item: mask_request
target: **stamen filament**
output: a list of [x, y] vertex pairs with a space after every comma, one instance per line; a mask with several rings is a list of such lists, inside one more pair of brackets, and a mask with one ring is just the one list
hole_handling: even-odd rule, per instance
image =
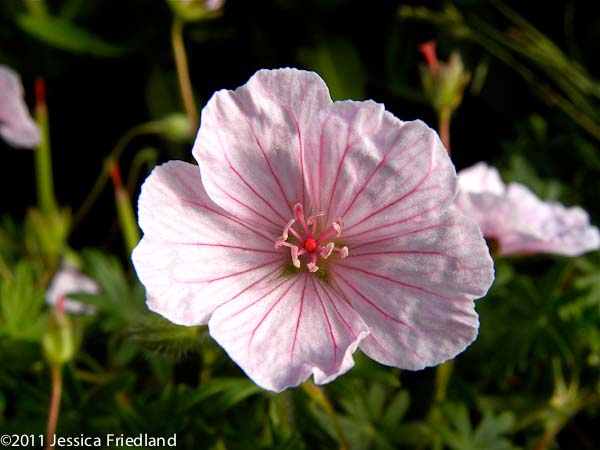
[[[318, 218], [327, 214], [321, 212], [312, 214], [305, 220], [303, 206], [299, 203], [293, 206], [294, 217], [284, 227], [281, 236], [275, 240], [275, 248], [288, 247], [290, 250], [293, 267], [301, 268], [301, 256], [306, 262], [306, 266], [309, 272], [313, 273], [319, 270], [317, 263], [319, 258], [326, 259], [331, 256], [332, 252], [336, 251], [340, 258], [344, 258], [348, 256], [348, 247], [336, 247], [334, 242], [324, 242], [333, 236], [340, 237], [342, 230], [341, 220], [332, 223], [331, 226], [319, 235], [317, 233], [318, 225], [317, 227]], [[288, 242], [291, 233], [297, 242]], [[297, 222], [301, 229], [293, 228]]]

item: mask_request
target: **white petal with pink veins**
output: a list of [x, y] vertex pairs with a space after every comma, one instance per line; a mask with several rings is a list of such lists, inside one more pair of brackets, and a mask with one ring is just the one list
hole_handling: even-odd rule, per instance
[[316, 384], [328, 382], [350, 369], [354, 364], [352, 354], [369, 331], [360, 316], [352, 309], [328, 286], [312, 275], [283, 276], [274, 282], [260, 284], [243, 299], [231, 301], [216, 310], [209, 323], [210, 333], [240, 367], [260, 386], [278, 392], [288, 387], [298, 385], [313, 374]]
[[567, 208], [557, 202], [544, 202], [525, 186], [519, 183], [510, 183], [506, 185], [502, 182], [496, 169], [483, 163], [479, 163], [472, 167], [462, 170], [459, 175], [460, 190], [453, 207], [477, 222], [486, 237], [495, 239], [499, 245], [499, 255], [522, 253], [552, 253], [570, 256], [576, 256], [588, 251], [600, 248], [600, 234], [597, 228], [590, 225], [589, 215], [582, 209], [578, 207]]
[[20, 78], [13, 70], [5, 66], [0, 65], [0, 136], [12, 146], [17, 147], [32, 148], [39, 144], [41, 138], [39, 130], [36, 124], [30, 114], [23, 98], [23, 90]]
[[486, 293], [493, 279], [493, 264], [478, 226], [460, 214], [448, 212], [435, 223], [406, 231], [393, 238], [364, 243], [351, 249], [351, 256], [337, 264], [331, 274], [331, 281], [371, 328], [371, 334], [359, 345], [364, 352], [381, 363], [408, 369], [418, 369], [438, 364], [455, 356], [466, 348], [477, 336], [478, 320], [473, 301]]
[[213, 311], [223, 302], [240, 295], [262, 279], [279, 275], [285, 266], [285, 255], [273, 250], [273, 238], [263, 231], [255, 229], [224, 212], [209, 199], [204, 191], [198, 167], [184, 162], [173, 161], [157, 167], [143, 185], [138, 204], [139, 223], [144, 233], [144, 237], [134, 251], [132, 257], [138, 276], [146, 287], [148, 307], [175, 322], [187, 325], [205, 324]]
[[320, 132], [320, 146], [312, 151], [310, 160], [314, 161], [312, 172], [314, 179], [309, 178], [313, 200], [320, 210], [326, 211], [330, 220], [341, 219], [344, 225], [344, 239], [353, 240], [355, 236], [367, 234], [371, 237], [385, 235], [389, 226], [412, 220], [425, 220], [438, 215], [453, 202], [456, 191], [456, 176], [452, 165], [436, 133], [420, 121], [402, 122], [384, 110], [382, 105], [371, 102], [345, 102], [335, 102], [324, 119]]
[[199, 131], [193, 151], [195, 158], [199, 161], [205, 188], [211, 199], [225, 209], [244, 219], [280, 229], [288, 221], [293, 203], [306, 201], [304, 182], [306, 135], [317, 126], [313, 125], [319, 119], [321, 110], [331, 103], [328, 90], [322, 79], [315, 74], [291, 69], [283, 69], [275, 71], [260, 70], [243, 86], [234, 91], [223, 90], [215, 93], [204, 109], [202, 115], [202, 126]]

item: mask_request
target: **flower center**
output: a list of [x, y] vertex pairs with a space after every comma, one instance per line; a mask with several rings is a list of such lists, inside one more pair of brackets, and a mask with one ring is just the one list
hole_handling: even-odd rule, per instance
[[[312, 215], [305, 220], [303, 206], [298, 202], [294, 207], [294, 218], [291, 219], [284, 228], [282, 234], [275, 242], [275, 248], [290, 247], [292, 262], [297, 269], [301, 267], [301, 258], [305, 260], [307, 268], [311, 272], [315, 272], [319, 270], [317, 263], [319, 258], [326, 259], [335, 251], [339, 254], [340, 258], [344, 258], [348, 256], [348, 247], [336, 247], [335, 242], [328, 242], [331, 238], [341, 236], [342, 226], [340, 221], [333, 222], [330, 227], [326, 229], [321, 233], [317, 233], [317, 218], [324, 215], [324, 213], [317, 213]], [[295, 224], [299, 225], [294, 229]], [[288, 237], [292, 240], [288, 242]]]

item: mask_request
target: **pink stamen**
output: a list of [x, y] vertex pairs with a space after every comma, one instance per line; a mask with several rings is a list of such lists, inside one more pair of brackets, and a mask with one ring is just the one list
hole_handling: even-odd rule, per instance
[[[298, 203], [293, 206], [294, 217], [285, 226], [280, 237], [275, 240], [275, 248], [287, 247], [290, 248], [292, 263], [297, 269], [301, 267], [301, 257], [305, 261], [308, 271], [313, 273], [319, 270], [317, 263], [319, 258], [326, 259], [330, 256], [334, 250], [342, 259], [348, 256], [348, 247], [336, 247], [335, 242], [324, 242], [327, 240], [340, 237], [342, 230], [342, 225], [341, 220], [334, 222], [322, 233], [318, 235], [318, 218], [327, 215], [322, 212], [312, 214], [305, 220], [304, 211], [302, 204]], [[291, 233], [298, 242], [288, 242]], [[299, 224], [299, 229], [294, 228], [295, 223]]]

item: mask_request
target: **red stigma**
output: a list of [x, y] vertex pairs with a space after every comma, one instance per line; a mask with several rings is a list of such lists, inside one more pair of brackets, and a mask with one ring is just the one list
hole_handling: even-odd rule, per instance
[[304, 245], [304, 249], [309, 252], [313, 252], [317, 247], [317, 245], [315, 239], [311, 238], [309, 238], [305, 240]]

